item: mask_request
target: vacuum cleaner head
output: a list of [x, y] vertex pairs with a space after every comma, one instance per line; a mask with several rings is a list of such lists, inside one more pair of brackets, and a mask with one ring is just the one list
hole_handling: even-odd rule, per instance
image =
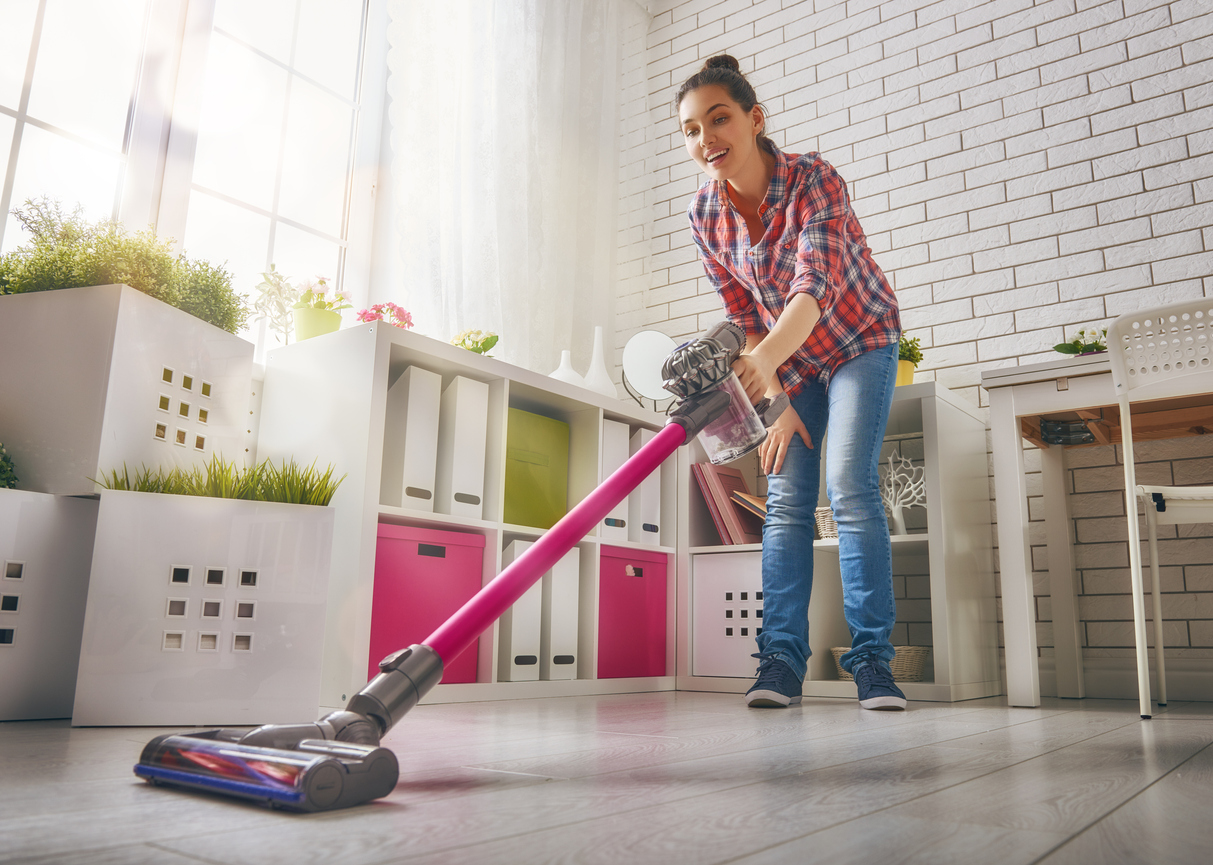
[[399, 771], [396, 756], [386, 748], [336, 741], [304, 740], [291, 750], [243, 745], [234, 740], [241, 731], [212, 730], [197, 734], [160, 736], [151, 740], [144, 749], [134, 774], [153, 783], [206, 791], [257, 801], [274, 808], [307, 812], [345, 808], [389, 795], [396, 783]]

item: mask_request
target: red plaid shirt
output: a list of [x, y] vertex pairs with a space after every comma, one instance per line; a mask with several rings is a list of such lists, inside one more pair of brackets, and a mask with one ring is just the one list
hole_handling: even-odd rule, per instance
[[766, 229], [761, 241], [748, 248], [749, 233], [744, 219], [731, 205], [723, 181], [708, 180], [700, 187], [687, 210], [692, 232], [708, 277], [722, 299], [728, 318], [743, 327], [749, 336], [768, 333], [793, 295], [805, 291], [817, 299], [823, 313], [804, 344], [779, 368], [778, 375], [789, 398], [797, 395], [807, 381], [818, 378], [827, 385], [830, 375], [841, 363], [867, 351], [898, 342], [901, 330], [898, 306], [893, 290], [873, 258], [858, 220], [851, 207], [845, 182], [818, 153], [785, 154], [772, 146], [776, 166], [759, 215]]

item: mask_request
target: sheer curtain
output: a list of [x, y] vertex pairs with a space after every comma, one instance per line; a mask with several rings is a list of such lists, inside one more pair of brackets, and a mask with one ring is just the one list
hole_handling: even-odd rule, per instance
[[440, 2], [392, 0], [388, 58], [394, 213], [403, 285], [372, 285], [372, 299], [398, 301], [413, 313], [417, 331], [444, 340], [467, 328], [497, 332], [501, 338], [492, 355], [543, 373], [554, 370], [562, 348], [572, 349], [579, 372], [588, 365], [594, 325], [604, 326], [609, 367], [613, 342], [615, 262], [619, 193], [621, 37], [627, 16], [640, 14], [632, 0], [451, 0]]

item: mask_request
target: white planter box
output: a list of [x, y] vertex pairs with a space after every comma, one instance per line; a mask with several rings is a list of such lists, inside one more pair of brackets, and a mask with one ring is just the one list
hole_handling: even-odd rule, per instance
[[217, 452], [229, 459], [244, 464], [250, 400], [253, 344], [122, 284], [0, 296], [0, 368], [21, 372], [0, 377], [0, 437], [17, 465], [20, 488], [62, 495], [93, 494], [92, 481], [113, 469], [201, 464]]
[[0, 489], [0, 721], [70, 717], [72, 709], [97, 511], [96, 500], [58, 497], [27, 491]]
[[317, 717], [334, 512], [332, 508], [182, 496], [106, 491], [101, 496], [73, 715], [73, 725], [248, 725], [312, 721]]

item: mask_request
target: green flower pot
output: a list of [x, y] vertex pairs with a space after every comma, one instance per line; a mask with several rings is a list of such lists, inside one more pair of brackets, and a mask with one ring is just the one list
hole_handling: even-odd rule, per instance
[[293, 309], [295, 337], [299, 341], [339, 330], [341, 322], [341, 314], [335, 311], [307, 307]]

